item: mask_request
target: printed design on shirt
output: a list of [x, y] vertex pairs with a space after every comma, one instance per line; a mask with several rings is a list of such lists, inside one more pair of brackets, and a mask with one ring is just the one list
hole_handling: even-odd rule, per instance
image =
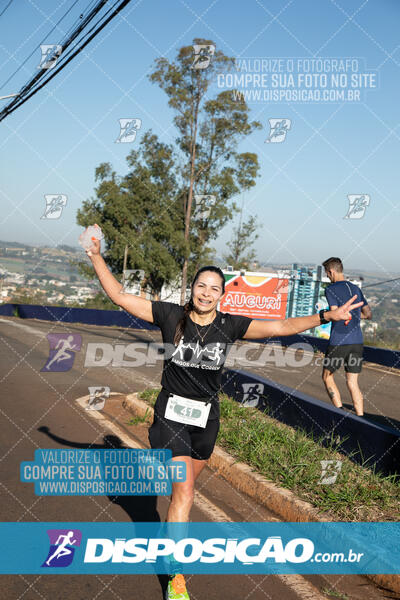
[[171, 357], [171, 361], [181, 367], [190, 367], [213, 370], [219, 370], [224, 363], [226, 356], [224, 353], [227, 344], [219, 342], [210, 343], [202, 347], [197, 340], [196, 343], [184, 342], [184, 338], [183, 336]]

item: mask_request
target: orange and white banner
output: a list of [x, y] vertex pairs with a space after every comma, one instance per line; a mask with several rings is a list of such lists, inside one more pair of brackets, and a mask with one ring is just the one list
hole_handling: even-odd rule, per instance
[[285, 319], [289, 287], [289, 279], [281, 279], [277, 277], [270, 277], [263, 275], [234, 275], [225, 283], [225, 293], [220, 302], [219, 310], [222, 312], [227, 312], [231, 314], [242, 315], [252, 318], [265, 319]]

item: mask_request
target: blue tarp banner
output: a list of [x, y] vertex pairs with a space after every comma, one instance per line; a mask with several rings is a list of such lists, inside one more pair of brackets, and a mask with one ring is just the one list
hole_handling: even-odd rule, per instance
[[20, 318], [37, 319], [51, 321], [57, 321], [65, 323], [80, 323], [104, 326], [114, 326], [153, 330], [158, 328], [152, 324], [137, 318], [125, 311], [61, 307], [34, 305], [12, 304], [0, 305], [0, 313], [8, 316], [12, 316], [16, 307]]

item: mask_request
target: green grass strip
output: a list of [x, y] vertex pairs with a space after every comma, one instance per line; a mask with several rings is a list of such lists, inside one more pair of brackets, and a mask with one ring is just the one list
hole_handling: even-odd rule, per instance
[[[329, 446], [324, 446], [314, 437], [304, 431], [285, 425], [254, 408], [246, 407], [233, 400], [226, 395], [220, 394], [221, 425], [217, 443], [238, 460], [251, 466], [257, 472], [276, 484], [292, 491], [298, 497], [309, 502], [322, 512], [330, 513], [333, 519], [341, 521], [400, 521], [400, 484], [394, 477], [386, 477], [355, 463], [347, 456], [337, 451], [335, 440], [331, 440]], [[322, 474], [321, 465], [322, 460], [338, 460], [342, 462], [341, 469], [334, 483], [330, 484], [320, 483]], [[140, 398], [153, 405], [160, 389], [149, 389], [139, 394]]]

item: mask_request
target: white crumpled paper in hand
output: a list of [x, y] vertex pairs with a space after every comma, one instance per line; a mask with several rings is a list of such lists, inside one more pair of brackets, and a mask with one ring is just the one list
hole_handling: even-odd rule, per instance
[[104, 238], [103, 234], [100, 227], [96, 226], [89, 226], [79, 237], [79, 243], [86, 251], [93, 245], [92, 236], [100, 240]]

